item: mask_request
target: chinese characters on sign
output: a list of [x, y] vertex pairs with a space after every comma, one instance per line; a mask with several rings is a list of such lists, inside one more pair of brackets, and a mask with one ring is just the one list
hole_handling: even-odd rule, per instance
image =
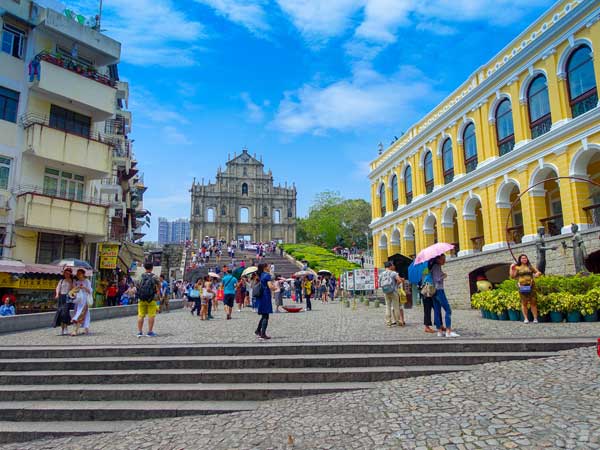
[[116, 269], [119, 250], [119, 244], [100, 244], [99, 246], [100, 266], [99, 264], [100, 269]]

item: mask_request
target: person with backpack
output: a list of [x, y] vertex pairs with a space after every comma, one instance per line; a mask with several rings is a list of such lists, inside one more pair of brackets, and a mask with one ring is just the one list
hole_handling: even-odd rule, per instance
[[157, 277], [153, 274], [153, 263], [146, 263], [144, 266], [145, 272], [140, 279], [138, 289], [138, 331], [137, 336], [140, 337], [144, 336], [143, 331], [144, 320], [147, 315], [148, 319], [148, 332], [146, 336], [151, 337], [155, 337], [158, 335], [153, 331], [157, 309], [156, 297], [160, 295], [160, 282]]
[[384, 294], [386, 306], [385, 318], [386, 324], [389, 328], [394, 325], [403, 326], [405, 325], [404, 318], [404, 311], [401, 305], [398, 290], [404, 281], [396, 272], [394, 264], [390, 261], [386, 261], [384, 264], [385, 269], [379, 276], [379, 284]]

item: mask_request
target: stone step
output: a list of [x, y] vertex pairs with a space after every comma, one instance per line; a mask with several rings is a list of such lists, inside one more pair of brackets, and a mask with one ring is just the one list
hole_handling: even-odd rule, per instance
[[387, 353], [498, 352], [525, 352], [566, 350], [583, 346], [591, 346], [597, 343], [591, 338], [562, 338], [560, 339], [503, 339], [499, 340], [441, 339], [410, 341], [365, 342], [299, 343], [221, 344], [191, 344], [187, 345], [175, 344], [159, 344], [153, 345], [146, 342], [142, 345], [104, 346], [79, 346], [75, 345], [53, 346], [0, 346], [0, 355], [1, 359], [42, 358], [117, 357], [134, 356], [222, 356], [245, 355], [295, 355], [308, 354]]
[[207, 383], [239, 383], [251, 380], [257, 383], [303, 383], [344, 382], [373, 382], [468, 370], [471, 366], [450, 365], [446, 366], [378, 367], [320, 368], [283, 369], [277, 368], [260, 369], [192, 370], [169, 369], [165, 370], [114, 370], [78, 371], [72, 370], [52, 371], [0, 372], [0, 385], [47, 385], [68, 384], [72, 385], [113, 384], [153, 384], [168, 383], [172, 384]]
[[371, 388], [375, 383], [270, 383], [262, 384], [258, 383], [220, 384], [159, 384], [129, 385], [115, 384], [83, 386], [73, 385], [38, 385], [0, 386], [0, 398], [4, 401], [32, 401], [51, 400], [62, 401], [67, 398], [73, 401], [94, 401], [101, 402], [124, 401], [169, 401], [173, 402], [184, 401], [256, 401], [313, 395]]
[[50, 401], [0, 401], [0, 421], [39, 422], [60, 421], [136, 421], [148, 419], [169, 418], [196, 415], [210, 415], [252, 410], [258, 406], [259, 402], [247, 401], [228, 401], [224, 402], [208, 401], [180, 401], [174, 402], [164, 401], [160, 402], [154, 401], [70, 401], [52, 400]]
[[38, 439], [49, 438], [55, 438], [69, 436], [77, 436], [101, 433], [108, 433], [121, 431], [134, 426], [138, 423], [134, 421], [117, 421], [111, 422], [89, 421], [63, 422], [54, 421], [38, 422], [4, 421], [0, 423], [0, 444], [15, 442], [24, 442]]
[[538, 358], [554, 356], [555, 352], [456, 352], [419, 354], [415, 353], [363, 354], [284, 355], [217, 356], [185, 357], [160, 356], [156, 357], [138, 357], [65, 358], [57, 359], [48, 358], [26, 359], [0, 359], [0, 371], [9, 371], [64, 370], [66, 366], [71, 370], [133, 370], [156, 369], [241, 369], [268, 368], [343, 367], [410, 366], [468, 365], [522, 359]]

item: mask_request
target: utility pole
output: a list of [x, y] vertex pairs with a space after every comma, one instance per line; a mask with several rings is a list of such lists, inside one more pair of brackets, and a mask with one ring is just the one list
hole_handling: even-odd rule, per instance
[[94, 28], [96, 31], [100, 32], [101, 30], [102, 11], [103, 7], [103, 0], [99, 0], [99, 6], [98, 13], [96, 17], [96, 22]]

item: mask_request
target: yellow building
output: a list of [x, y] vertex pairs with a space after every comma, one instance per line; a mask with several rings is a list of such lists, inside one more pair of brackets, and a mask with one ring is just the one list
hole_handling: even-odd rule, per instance
[[[120, 58], [121, 44], [101, 33], [69, 11], [59, 12], [45, 8], [29, 0], [0, 0], [0, 31], [2, 35], [0, 54], [0, 232], [1, 256], [29, 262], [48, 263], [57, 259], [72, 257], [94, 260], [96, 243], [107, 240], [115, 216], [125, 218], [131, 205], [121, 194], [128, 191], [136, 172], [127, 135], [131, 125], [130, 113], [122, 109], [128, 95], [128, 84], [118, 81], [117, 64]], [[128, 221], [130, 238], [138, 224]]]
[[[411, 256], [436, 241], [454, 243], [457, 250], [445, 268], [455, 277], [455, 286], [450, 289], [459, 303], [468, 301], [467, 275], [485, 274], [485, 268], [510, 263], [510, 254], [506, 251], [507, 241], [515, 244], [517, 252], [527, 252], [535, 260], [534, 238], [542, 226], [549, 241], [569, 240], [572, 223], [578, 224], [584, 235], [589, 253], [600, 248], [597, 237], [600, 220], [600, 190], [581, 180], [551, 180], [556, 177], [575, 176], [600, 182], [600, 113], [597, 84], [600, 80], [600, 61], [594, 56], [600, 53], [600, 3], [592, 0], [566, 0], [560, 2], [531, 25], [427, 115], [418, 122], [371, 163], [370, 172], [375, 258], [377, 266], [396, 253]], [[572, 267], [571, 257], [550, 251], [548, 270], [562, 273]], [[533, 186], [532, 190], [523, 196], [511, 211], [511, 205], [518, 195]], [[592, 255], [588, 265], [596, 267], [599, 255]]]

